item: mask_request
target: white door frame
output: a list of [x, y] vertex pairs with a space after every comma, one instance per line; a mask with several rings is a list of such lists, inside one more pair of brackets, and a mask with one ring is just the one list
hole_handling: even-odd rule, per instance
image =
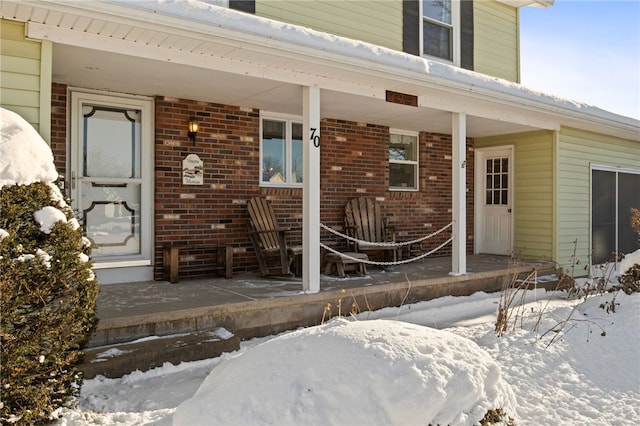
[[[153, 202], [154, 186], [153, 182], [154, 146], [154, 104], [152, 98], [137, 96], [129, 96], [97, 91], [69, 88], [69, 114], [70, 118], [69, 163], [67, 180], [70, 194], [74, 197], [76, 189], [76, 181], [81, 163], [79, 145], [82, 139], [82, 122], [80, 118], [83, 103], [93, 103], [117, 107], [138, 109], [142, 111], [141, 134], [141, 208], [140, 217], [145, 219], [140, 223], [140, 254], [133, 256], [123, 256], [104, 261], [94, 261], [94, 267], [97, 271], [99, 280], [103, 283], [123, 281], [120, 276], [124, 273], [127, 281], [140, 281], [153, 279], [152, 265], [154, 244], [153, 238]], [[74, 202], [73, 208], [79, 208]]]
[[485, 187], [486, 179], [484, 166], [486, 158], [501, 155], [507, 155], [509, 159], [508, 178], [508, 203], [506, 207], [510, 218], [510, 222], [508, 226], [508, 249], [503, 253], [495, 253], [498, 254], [510, 255], [513, 253], [514, 241], [514, 201], [515, 189], [514, 185], [515, 167], [515, 150], [514, 145], [504, 145], [495, 147], [479, 148], [475, 149], [474, 174], [474, 202], [475, 206], [474, 217], [474, 253], [483, 253], [483, 245], [484, 229], [483, 224], [485, 216]]

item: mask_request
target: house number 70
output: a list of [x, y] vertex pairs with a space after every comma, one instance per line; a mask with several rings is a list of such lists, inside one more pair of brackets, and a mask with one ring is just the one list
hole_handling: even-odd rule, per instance
[[310, 138], [316, 148], [319, 148], [320, 144], [320, 135], [318, 134], [316, 134], [317, 129], [316, 128], [312, 128], [310, 129], [311, 133], [311, 137]]

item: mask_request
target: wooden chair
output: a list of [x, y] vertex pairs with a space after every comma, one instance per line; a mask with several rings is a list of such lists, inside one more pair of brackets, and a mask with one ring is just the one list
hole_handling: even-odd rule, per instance
[[250, 219], [249, 222], [249, 233], [253, 247], [256, 253], [262, 276], [292, 276], [290, 269], [290, 263], [292, 259], [290, 254], [295, 252], [299, 247], [288, 248], [286, 242], [286, 234], [289, 229], [280, 227], [278, 223], [275, 215], [270, 205], [266, 199], [262, 197], [255, 197], [248, 201], [247, 207]]
[[[359, 240], [373, 243], [388, 242], [395, 242], [395, 231], [393, 226], [389, 226], [385, 218], [383, 217], [380, 205], [374, 197], [360, 197], [350, 200], [345, 207], [345, 226], [348, 235]], [[382, 253], [384, 258], [392, 257], [394, 263], [397, 259], [396, 247], [379, 246], [365, 243], [364, 242], [356, 243], [350, 241], [350, 250], [365, 253]]]

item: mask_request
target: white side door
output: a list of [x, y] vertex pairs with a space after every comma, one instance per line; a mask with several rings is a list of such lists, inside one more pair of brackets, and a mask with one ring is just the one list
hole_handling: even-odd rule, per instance
[[73, 91], [71, 95], [71, 196], [86, 236], [92, 243], [92, 259], [96, 268], [151, 265], [152, 230], [152, 183], [150, 173], [152, 166], [152, 101], [147, 99], [122, 97]]
[[476, 150], [476, 162], [475, 166], [476, 176], [475, 210], [476, 216], [475, 226], [476, 232], [476, 253], [511, 255], [513, 247], [513, 188], [513, 146], [481, 149]]

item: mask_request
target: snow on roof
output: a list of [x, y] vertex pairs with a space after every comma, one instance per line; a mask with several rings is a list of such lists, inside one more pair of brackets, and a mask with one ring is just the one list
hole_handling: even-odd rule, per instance
[[439, 84], [459, 87], [472, 92], [489, 92], [494, 96], [499, 93], [508, 100], [541, 105], [540, 103], [553, 108], [561, 108], [620, 123], [627, 126], [640, 127], [640, 120], [615, 114], [594, 106], [530, 89], [520, 84], [468, 70], [448, 64], [365, 42], [318, 31], [305, 27], [277, 21], [219, 6], [220, 0], [105, 0], [106, 2], [131, 7], [161, 15], [179, 18], [223, 28], [308, 48], [331, 55], [354, 58], [378, 65], [408, 72], [423, 78], [436, 79]]
[[54, 165], [51, 149], [34, 128], [18, 114], [4, 108], [0, 108], [0, 188], [16, 184], [23, 185], [39, 182], [52, 183], [57, 179], [58, 175]]

